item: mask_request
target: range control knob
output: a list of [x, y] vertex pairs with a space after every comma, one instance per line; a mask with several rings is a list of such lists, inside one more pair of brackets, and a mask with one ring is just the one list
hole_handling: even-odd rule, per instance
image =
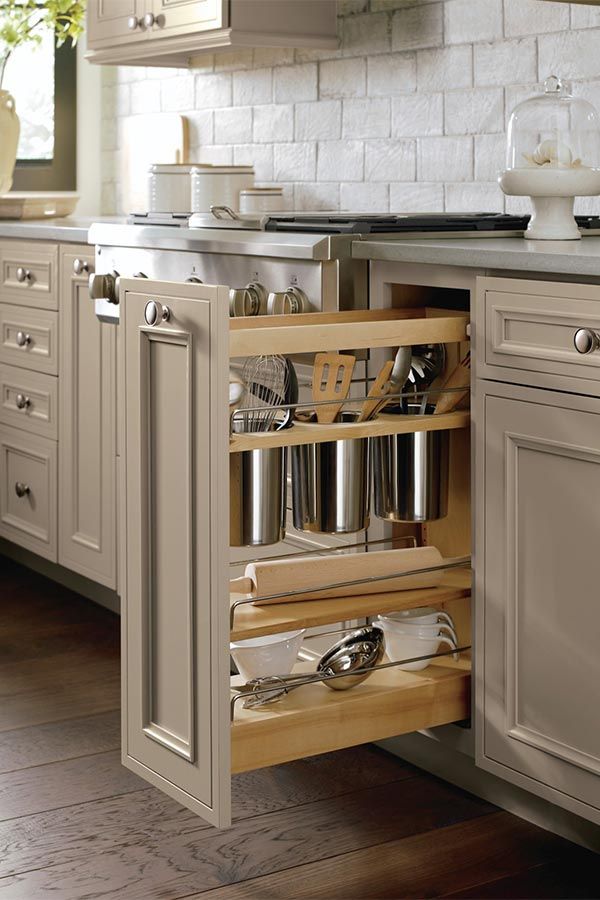
[[255, 316], [259, 314], [261, 309], [265, 304], [267, 293], [265, 288], [259, 282], [250, 282], [246, 287], [237, 289], [231, 289], [229, 295], [229, 308], [231, 317], [240, 317]]
[[89, 295], [92, 300], [105, 300], [113, 304], [119, 304], [119, 273], [115, 271], [111, 273], [101, 274], [91, 274], [89, 280]]
[[300, 313], [304, 312], [308, 307], [308, 299], [305, 293], [295, 285], [292, 285], [282, 292], [273, 292], [269, 294], [267, 304], [267, 313], [270, 315], [284, 315]]

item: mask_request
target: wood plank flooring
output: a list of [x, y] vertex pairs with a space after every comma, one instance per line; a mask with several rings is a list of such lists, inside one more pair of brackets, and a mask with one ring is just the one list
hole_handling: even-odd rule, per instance
[[241, 775], [233, 779], [234, 824], [230, 830], [217, 831], [122, 767], [119, 760], [118, 617], [0, 556], [0, 900], [281, 900], [364, 900], [431, 897], [539, 898], [600, 896], [600, 858], [391, 757], [375, 747], [365, 746]]

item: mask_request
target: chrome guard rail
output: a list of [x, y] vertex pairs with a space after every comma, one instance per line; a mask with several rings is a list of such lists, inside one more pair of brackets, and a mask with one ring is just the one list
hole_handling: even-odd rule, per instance
[[368, 547], [404, 541], [412, 548], [417, 547], [417, 540], [415, 536], [411, 535], [403, 535], [403, 536], [383, 538], [371, 541], [364, 541], [351, 544], [346, 544], [330, 547], [315, 547], [315, 549], [299, 551], [295, 553], [277, 554], [270, 556], [265, 556], [239, 561], [233, 561], [229, 563], [230, 567], [234, 567], [246, 565], [257, 562], [263, 562], [275, 560], [292, 559], [322, 555], [328, 555], [332, 553], [339, 553], [351, 549], [356, 549], [360, 547]]

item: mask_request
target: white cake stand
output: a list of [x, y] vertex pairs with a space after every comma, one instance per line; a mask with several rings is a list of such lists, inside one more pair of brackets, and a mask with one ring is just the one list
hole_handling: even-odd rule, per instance
[[581, 235], [573, 214], [574, 200], [576, 196], [600, 195], [600, 169], [581, 166], [576, 168], [542, 167], [526, 167], [507, 170], [497, 180], [506, 195], [531, 196], [533, 213], [525, 234], [527, 238], [543, 240], [580, 240]]

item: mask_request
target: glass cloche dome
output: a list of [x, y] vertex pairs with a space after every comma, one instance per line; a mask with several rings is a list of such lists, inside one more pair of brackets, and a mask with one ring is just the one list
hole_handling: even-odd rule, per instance
[[581, 237], [573, 216], [574, 196], [600, 194], [600, 116], [589, 101], [572, 96], [570, 84], [553, 75], [544, 81], [543, 92], [529, 98], [517, 105], [511, 115], [508, 126], [506, 168], [498, 181], [506, 194], [531, 196], [534, 210], [526, 236], [538, 239], [575, 239]]

